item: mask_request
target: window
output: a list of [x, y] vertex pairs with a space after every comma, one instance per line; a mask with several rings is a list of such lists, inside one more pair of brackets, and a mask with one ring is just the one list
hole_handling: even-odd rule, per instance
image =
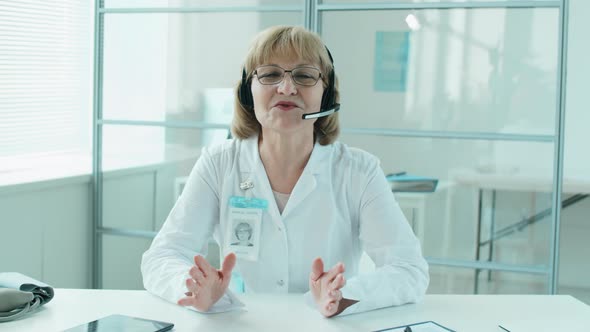
[[[91, 168], [91, 139], [93, 59], [93, 2], [73, 0], [55, 1], [0, 1], [0, 184], [25, 182], [80, 172], [88, 174]], [[60, 174], [53, 174], [58, 169]]]

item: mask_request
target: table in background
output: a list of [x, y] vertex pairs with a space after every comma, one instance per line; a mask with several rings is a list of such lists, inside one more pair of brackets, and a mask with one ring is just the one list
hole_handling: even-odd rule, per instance
[[[543, 175], [534, 172], [526, 173], [516, 171], [508, 172], [483, 172], [473, 169], [462, 169], [453, 171], [453, 179], [457, 185], [470, 186], [477, 188], [477, 199], [478, 203], [475, 259], [480, 260], [480, 251], [483, 246], [488, 246], [488, 254], [487, 261], [493, 261], [494, 242], [513, 233], [521, 230], [543, 219], [551, 216], [553, 208], [549, 207], [522, 220], [517, 221], [497, 231], [495, 214], [496, 204], [496, 191], [509, 191], [539, 193], [552, 193], [554, 180], [550, 177], [550, 173]], [[562, 194], [571, 196], [562, 199], [562, 208], [564, 209], [586, 199], [590, 193], [590, 176], [586, 175], [564, 176], [562, 183]], [[490, 237], [483, 242], [481, 237], [482, 229], [482, 211], [484, 190], [492, 193], [491, 204]], [[478, 294], [480, 269], [476, 269], [474, 280], [474, 293]], [[491, 271], [488, 269], [488, 282], [491, 278]]]
[[327, 319], [305, 304], [303, 296], [295, 294], [275, 295], [246, 294], [239, 296], [246, 305], [246, 310], [215, 314], [202, 314], [165, 301], [144, 291], [55, 289], [55, 298], [38, 312], [26, 319], [0, 324], [0, 331], [36, 332], [41, 331], [59, 331], [112, 314], [120, 314], [175, 323], [175, 331], [214, 331], [218, 332], [229, 331], [371, 331], [420, 321], [431, 320], [459, 331], [490, 332], [501, 332], [497, 324], [509, 326], [526, 326], [515, 332], [589, 331], [590, 323], [590, 307], [570, 296], [560, 295], [427, 295], [421, 303], [381, 309], [364, 313]]
[[426, 218], [425, 218], [427, 206], [427, 200], [433, 196], [446, 191], [453, 185], [452, 182], [446, 181], [439, 181], [435, 192], [394, 192], [395, 197], [402, 210], [411, 210], [411, 216], [409, 216], [405, 213], [406, 218], [410, 224], [416, 236], [424, 249], [425, 230], [426, 224]]

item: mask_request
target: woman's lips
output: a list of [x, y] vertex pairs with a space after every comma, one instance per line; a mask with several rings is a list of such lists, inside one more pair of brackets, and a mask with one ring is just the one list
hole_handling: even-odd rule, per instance
[[297, 107], [294, 105], [279, 104], [274, 107], [276, 107], [284, 111], [288, 111], [293, 109]]
[[298, 107], [297, 106], [295, 103], [291, 102], [280, 102], [274, 105], [276, 107], [284, 111], [288, 111]]

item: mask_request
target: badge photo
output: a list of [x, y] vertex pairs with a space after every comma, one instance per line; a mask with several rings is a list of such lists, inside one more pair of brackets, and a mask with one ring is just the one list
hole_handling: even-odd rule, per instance
[[260, 241], [262, 210], [255, 208], [248, 208], [230, 207], [230, 221], [227, 225], [226, 234], [226, 242], [228, 251], [234, 252], [238, 257], [250, 260], [257, 260]]
[[254, 246], [252, 242], [253, 231], [253, 227], [247, 221], [243, 221], [234, 226], [234, 236], [235, 234], [234, 240], [237, 241], [230, 244], [236, 246], [250, 247]]

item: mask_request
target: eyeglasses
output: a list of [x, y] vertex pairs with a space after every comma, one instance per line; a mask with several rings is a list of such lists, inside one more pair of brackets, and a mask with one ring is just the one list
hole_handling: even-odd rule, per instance
[[291, 70], [286, 70], [279, 66], [275, 65], [264, 65], [256, 68], [253, 75], [256, 75], [259, 82], [264, 85], [272, 85], [281, 83], [285, 77], [285, 73], [290, 73], [295, 84], [303, 86], [315, 86], [322, 76], [321, 71], [315, 67], [305, 66], [298, 67]]

